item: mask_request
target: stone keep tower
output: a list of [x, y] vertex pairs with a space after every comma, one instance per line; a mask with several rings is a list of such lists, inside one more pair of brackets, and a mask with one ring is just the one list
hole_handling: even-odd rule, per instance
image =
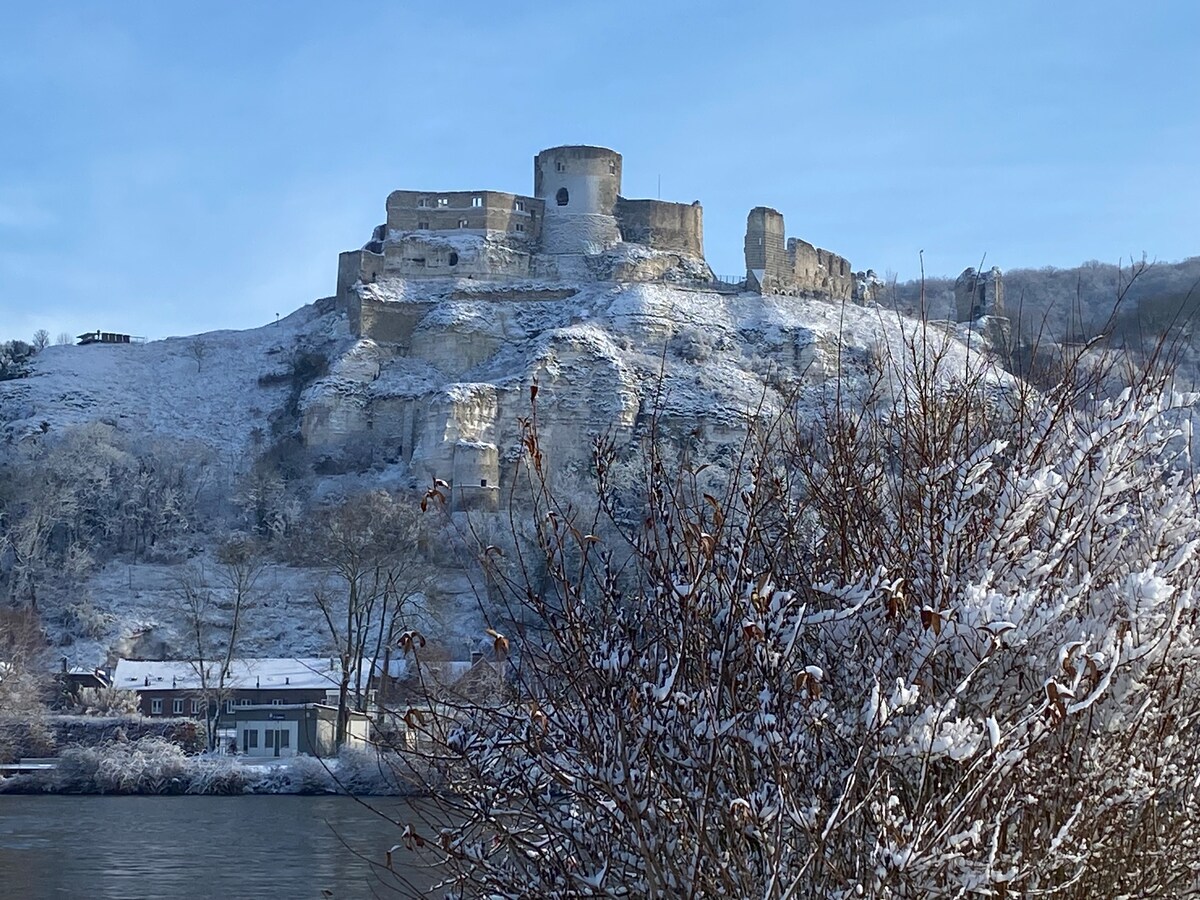
[[579, 254], [601, 252], [621, 241], [615, 210], [621, 187], [622, 156], [607, 148], [587, 146], [562, 146], [541, 151], [534, 159], [534, 196], [546, 203], [541, 234], [541, 252], [549, 254]]
[[748, 277], [754, 282], [753, 287], [766, 293], [774, 292], [786, 277], [790, 268], [785, 242], [785, 228], [783, 216], [777, 211], [768, 207], [756, 207], [748, 214], [745, 242], [745, 257]]

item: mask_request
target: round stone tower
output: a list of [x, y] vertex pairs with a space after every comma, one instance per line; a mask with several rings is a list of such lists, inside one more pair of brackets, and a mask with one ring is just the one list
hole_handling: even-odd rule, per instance
[[622, 159], [620, 154], [607, 148], [588, 146], [562, 146], [541, 151], [534, 159], [534, 196], [545, 201], [545, 210], [541, 233], [541, 251], [550, 254], [577, 254], [602, 252], [620, 241], [620, 235], [615, 213], [617, 199], [620, 193]]

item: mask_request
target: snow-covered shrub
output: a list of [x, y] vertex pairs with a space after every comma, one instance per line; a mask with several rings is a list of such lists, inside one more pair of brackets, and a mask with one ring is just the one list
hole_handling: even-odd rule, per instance
[[689, 362], [698, 363], [703, 362], [709, 358], [713, 349], [713, 338], [699, 329], [693, 328], [686, 328], [674, 335], [669, 342], [670, 349], [681, 358]]
[[115, 742], [93, 747], [73, 747], [63, 750], [56, 773], [57, 790], [66, 793], [164, 794], [186, 792], [190, 780], [189, 759], [180, 746], [158, 737], [148, 737], [134, 742]]
[[203, 756], [199, 757], [189, 757], [187, 771], [187, 793], [203, 795], [234, 795], [247, 792], [258, 779], [258, 772], [248, 768], [233, 758], [217, 756]]
[[251, 785], [249, 789], [255, 793], [282, 794], [309, 794], [336, 793], [328, 761], [308, 756], [298, 756], [289, 760], [286, 766], [268, 768], [259, 773]]
[[82, 691], [77, 705], [84, 715], [108, 717], [113, 716], [134, 716], [140, 713], [137, 693], [127, 690], [109, 686], [104, 688], [87, 689]]
[[[517, 673], [520, 700], [480, 705], [448, 735], [452, 783], [437, 805], [452, 826], [413, 822], [404, 840], [446, 868], [453, 895], [787, 897], [1058, 896], [1176, 896], [1195, 889], [1200, 871], [1200, 679], [1195, 678], [1200, 530], [1199, 486], [1188, 465], [1182, 413], [1191, 402], [1148, 375], [1119, 396], [1098, 400], [1075, 378], [1045, 395], [997, 378], [955, 378], [933, 336], [918, 334], [900, 356], [881, 355], [879, 378], [858, 394], [847, 384], [820, 415], [759, 423], [724, 493], [699, 490], [693, 464], [667, 469], [651, 447], [644, 514], [633, 527], [582, 520], [543, 486], [537, 429], [526, 424], [541, 580], [508, 579], [506, 599], [526, 626]], [[611, 448], [600, 444], [596, 459], [601, 507], [614, 507]]]

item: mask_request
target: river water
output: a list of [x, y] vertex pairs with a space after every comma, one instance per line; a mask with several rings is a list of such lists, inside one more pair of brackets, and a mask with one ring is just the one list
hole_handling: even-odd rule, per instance
[[[400, 828], [347, 797], [266, 796], [202, 797], [38, 796], [0, 795], [0, 899], [13, 900], [64, 898], [71, 900], [117, 900], [158, 898], [274, 900], [281, 897], [344, 900], [382, 896], [417, 896], [435, 880], [400, 849], [392, 859], [399, 878], [382, 867], [387, 849], [399, 842]], [[414, 819], [414, 810], [397, 798], [374, 798], [370, 804], [401, 823]]]

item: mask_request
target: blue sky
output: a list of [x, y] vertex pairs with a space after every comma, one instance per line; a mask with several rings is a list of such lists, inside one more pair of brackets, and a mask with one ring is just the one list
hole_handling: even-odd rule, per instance
[[474, 2], [17, 3], [0, 0], [0, 338], [103, 328], [156, 337], [262, 324], [334, 290], [337, 252], [366, 242], [392, 188], [532, 190], [532, 157], [540, 148], [567, 143], [600, 143], [624, 153], [624, 195], [655, 196], [704, 204], [706, 255], [718, 273], [739, 273], [746, 212], [755, 205], [772, 205], [785, 214], [789, 234], [841, 253], [856, 267], [916, 276], [922, 249], [928, 274], [955, 274], [968, 265], [1061, 266], [1147, 254], [1167, 261], [1200, 254], [1200, 4], [1189, 2], [787, 2]]

